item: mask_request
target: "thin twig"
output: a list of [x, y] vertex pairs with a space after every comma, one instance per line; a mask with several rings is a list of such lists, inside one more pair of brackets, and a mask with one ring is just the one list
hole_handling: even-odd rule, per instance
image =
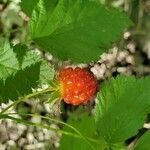
[[45, 93], [55, 91], [52, 89], [48, 88], [41, 91], [38, 91], [27, 95], [23, 97], [20, 97], [19, 99], [8, 106], [0, 112], [0, 115], [4, 114], [6, 111], [13, 107], [14, 107], [23, 101], [30, 98], [40, 95]]
[[[57, 132], [57, 133], [66, 135], [71, 136], [73, 137], [82, 139], [94, 150], [94, 148], [92, 144], [86, 139], [88, 138], [85, 138], [79, 131], [80, 135], [75, 134], [70, 132], [64, 131], [60, 129], [52, 128], [52, 127], [41, 124], [35, 123], [25, 120], [18, 118], [13, 117], [7, 114], [2, 114], [0, 117], [2, 120], [3, 118], [7, 119], [5, 118], [13, 120], [19, 123], [22, 123], [26, 125], [29, 125], [37, 127], [43, 128]], [[74, 129], [77, 131], [79, 130]]]

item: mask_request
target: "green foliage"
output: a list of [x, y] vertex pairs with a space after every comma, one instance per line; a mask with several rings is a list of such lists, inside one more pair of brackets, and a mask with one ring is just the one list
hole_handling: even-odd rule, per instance
[[15, 73], [19, 70], [19, 67], [17, 59], [15, 53], [14, 53], [12, 48], [11, 48], [9, 43], [5, 40], [0, 40], [0, 79], [2, 80], [6, 80], [6, 78]]
[[[27, 94], [32, 93], [32, 88], [36, 88], [40, 85], [44, 83], [47, 83], [54, 78], [54, 71], [52, 67], [38, 55], [33, 51], [29, 51], [27, 47], [23, 45], [20, 44], [13, 47], [12, 47], [7, 43], [9, 42], [4, 42], [4, 47], [0, 46], [5, 50], [1, 55], [0, 60], [1, 64], [8, 64], [4, 66], [0, 71], [3, 76], [1, 77], [3, 77], [0, 81], [0, 98], [1, 102], [5, 102], [9, 99], [14, 100], [18, 99], [18, 97], [23, 96]], [[8, 69], [11, 69], [14, 65], [15, 63], [15, 66], [18, 66], [17, 71], [12, 70], [12, 72]], [[8, 70], [6, 71], [4, 73], [4, 70]]]
[[[66, 135], [63, 135], [61, 139], [60, 144], [59, 150], [77, 150], [92, 150], [92, 148], [95, 150], [103, 150], [105, 146], [105, 143], [98, 138], [96, 134], [95, 125], [94, 117], [86, 114], [87, 113], [81, 114], [80, 115], [78, 118], [76, 114], [75, 115], [69, 118], [70, 119], [66, 122], [70, 125], [74, 127], [86, 138], [90, 138], [96, 141], [93, 142], [88, 139], [85, 140], [82, 138], [81, 137], [79, 138]], [[73, 134], [77, 134], [72, 129], [68, 127], [64, 127], [64, 131], [69, 132], [71, 132]], [[88, 144], [86, 140], [88, 140], [88, 142], [90, 142], [90, 145], [89, 143]], [[91, 146], [92, 144], [92, 147]]]
[[[44, 50], [50, 52], [56, 57], [62, 60], [70, 60], [77, 63], [84, 62], [84, 63], [97, 60], [99, 56], [108, 49], [114, 41], [118, 39], [125, 28], [132, 24], [128, 17], [119, 10], [112, 8], [108, 8], [98, 3], [98, 0], [22, 0], [21, 3], [22, 10], [30, 17], [29, 29], [32, 40]], [[133, 77], [118, 76], [115, 80], [114, 78], [105, 82], [102, 86], [101, 90], [98, 94], [96, 99], [95, 114], [96, 124], [93, 116], [82, 112], [74, 115], [68, 119], [68, 126], [64, 127], [62, 138], [60, 144], [59, 150], [108, 150], [125, 150], [128, 148], [124, 146], [124, 141], [132, 136], [137, 134], [138, 130], [142, 127], [147, 115], [150, 111], [150, 77], [148, 77], [137, 79]], [[42, 58], [35, 51], [29, 50], [26, 45], [18, 44], [13, 46], [6, 40], [0, 40], [0, 102], [7, 102], [9, 99], [16, 100], [20, 97], [32, 93], [32, 89], [48, 83], [50, 87], [56, 87], [55, 82], [50, 82], [54, 77], [54, 69]], [[135, 150], [149, 150], [150, 131], [142, 136], [136, 144]], [[47, 98], [49, 103], [58, 98], [58, 91], [54, 91], [52, 95], [49, 91], [44, 95], [39, 95]], [[24, 110], [25, 113], [29, 111]]]
[[49, 84], [51, 80], [53, 80], [55, 72], [53, 67], [49, 64], [48, 63], [47, 61], [42, 61], [40, 69], [40, 83], [41, 83], [45, 84], [43, 83], [47, 84], [48, 83]]
[[26, 68], [26, 69], [18, 71], [15, 75], [16, 76], [12, 76], [6, 79], [5, 83], [4, 84], [2, 80], [0, 83], [0, 98], [1, 102], [5, 102], [9, 99], [14, 100], [18, 99], [19, 96], [22, 96], [26, 94], [32, 93], [32, 88], [36, 88], [38, 85], [40, 70], [40, 62], [39, 62], [34, 65]]
[[54, 77], [54, 69], [53, 67], [49, 65], [47, 61], [42, 59], [42, 58], [33, 51], [29, 50], [28, 49], [25, 45], [21, 45], [19, 44], [14, 47], [14, 52], [16, 53], [21, 70], [22, 69], [26, 69], [24, 68], [29, 67], [34, 64], [38, 62], [41, 62], [40, 71], [40, 82], [43, 83], [47, 83], [53, 79]]
[[150, 148], [150, 131], [147, 131], [138, 141], [136, 144], [135, 150], [149, 150]]
[[21, 3], [20, 4], [23, 11], [30, 17], [31, 17], [32, 12], [35, 6], [39, 0], [21, 0]]
[[75, 62], [87, 62], [97, 60], [100, 54], [102, 54], [111, 44], [113, 42], [118, 39], [121, 33], [127, 26], [131, 24], [130, 20], [120, 11], [113, 8], [109, 9], [98, 3], [87, 0], [74, 0], [76, 1], [68, 0], [52, 0], [54, 1], [46, 0], [39, 0], [33, 11], [30, 24], [31, 35], [33, 40], [46, 51], [51, 52], [54, 56], [63, 60], [67, 60], [69, 59]]
[[20, 68], [21, 69], [26, 69], [24, 68], [29, 67], [34, 64], [43, 60], [41, 58], [38, 54], [33, 51], [29, 50], [25, 45], [17, 44], [19, 45], [15, 45], [13, 49], [13, 50], [16, 54]]
[[129, 77], [122, 76], [118, 76], [116, 79], [112, 78], [111, 80], [105, 82], [97, 96], [95, 112], [96, 124], [98, 132], [100, 137], [102, 137], [110, 144], [118, 143], [119, 142], [123, 142], [130, 137], [136, 134], [138, 130], [138, 129], [142, 128], [144, 122], [146, 118], [146, 114], [149, 112], [150, 108], [150, 77], [143, 78], [139, 79], [137, 79], [133, 76]]

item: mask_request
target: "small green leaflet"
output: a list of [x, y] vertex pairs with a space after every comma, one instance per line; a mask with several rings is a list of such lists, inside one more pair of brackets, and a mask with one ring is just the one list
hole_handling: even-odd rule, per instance
[[14, 53], [15, 52], [19, 63], [20, 69], [25, 69], [25, 68], [30, 66], [38, 62], [41, 62], [42, 60], [40, 56], [39, 55], [38, 56], [36, 52], [29, 50], [25, 45], [17, 44], [19, 45], [15, 45], [13, 48]]
[[27, 94], [32, 93], [32, 88], [34, 88], [38, 87], [39, 76], [40, 72], [40, 67], [41, 63], [39, 62], [31, 66], [24, 69], [25, 70], [20, 70], [13, 76], [11, 76], [5, 80], [5, 83], [2, 82], [4, 81], [0, 81], [0, 103], [3, 102], [7, 102], [7, 100], [17, 100], [19, 96], [20, 97], [23, 96]]
[[51, 80], [53, 79], [54, 75], [54, 69], [53, 67], [49, 65], [47, 61], [42, 59], [41, 56], [37, 55], [38, 54], [33, 51], [29, 50], [25, 45], [17, 44], [19, 45], [15, 45], [13, 49], [16, 54], [19, 64], [21, 70], [22, 68], [22, 70], [36, 63], [41, 62], [43, 63], [41, 63], [40, 72], [40, 79], [41, 83], [47, 83]]
[[150, 130], [148, 130], [138, 141], [136, 144], [135, 149], [133, 150], [149, 150], [150, 148]]
[[18, 71], [19, 69], [18, 61], [14, 52], [13, 51], [13, 50], [8, 42], [9, 41], [3, 40], [1, 40], [0, 43], [0, 79], [5, 81], [7, 77], [10, 77], [8, 76], [12, 75]]
[[23, 11], [24, 11], [30, 18], [33, 10], [33, 9], [36, 5], [39, 0], [21, 0], [21, 3], [20, 4]]
[[[52, 66], [51, 66], [43, 59], [37, 54], [33, 51], [29, 50], [26, 46], [18, 44], [13, 47], [10, 48], [17, 61], [18, 69], [16, 72], [5, 77], [5, 80], [3, 79], [0, 80], [0, 102], [7, 102], [8, 99], [15, 100], [19, 98], [17, 97], [23, 96], [27, 94], [32, 93], [32, 89], [35, 88], [36, 88], [43, 84], [47, 84], [50, 82], [49, 81], [53, 80], [54, 74], [54, 70]], [[9, 63], [8, 67], [12, 65], [14, 63], [10, 64]], [[11, 58], [10, 56], [10, 59], [14, 59], [13, 57]]]
[[101, 54], [106, 51], [106, 50], [112, 43], [118, 39], [125, 28], [132, 24], [126, 15], [119, 11], [113, 8], [108, 9], [96, 2], [93, 2], [89, 0], [40, 0], [34, 8], [30, 22], [30, 26], [31, 36], [34, 41], [46, 51], [48, 51], [56, 57], [63, 60], [71, 60], [74, 62], [89, 62], [98, 59]]
[[127, 77], [123, 76], [119, 76], [116, 78], [111, 78], [113, 79], [107, 81], [101, 86], [102, 88], [98, 94], [97, 97], [95, 111], [95, 115], [97, 130], [99, 134], [99, 136], [103, 138], [110, 144], [112, 144], [122, 142], [134, 135], [136, 135], [138, 131], [138, 129], [142, 128], [142, 127], [147, 116], [147, 113], [149, 113], [150, 107], [150, 77], [140, 78], [142, 79], [137, 79], [133, 76]]
[[23, 70], [28, 67], [30, 67], [30, 66], [39, 62], [41, 62], [40, 69], [40, 75], [39, 79], [41, 84], [43, 83], [43, 84], [45, 83], [46, 84], [54, 78], [54, 68], [45, 60], [39, 55], [34, 51], [30, 50], [24, 45], [18, 44], [13, 47], [13, 50], [16, 54], [19, 64], [21, 70]]
[[50, 81], [54, 79], [54, 76], [55, 72], [53, 67], [49, 64], [48, 63], [48, 62], [43, 60], [40, 67], [40, 83], [43, 84], [49, 84]]

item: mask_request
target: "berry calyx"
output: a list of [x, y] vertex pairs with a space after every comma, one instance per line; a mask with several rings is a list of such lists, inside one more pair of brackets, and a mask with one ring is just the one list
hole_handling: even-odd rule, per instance
[[77, 67], [73, 69], [74, 68], [69, 67], [69, 68], [62, 69], [59, 73], [58, 78], [60, 90], [61, 99], [63, 99], [66, 103], [74, 105], [79, 105], [87, 102], [92, 99], [92, 97], [96, 94], [97, 88], [97, 82], [92, 73], [84, 69]]

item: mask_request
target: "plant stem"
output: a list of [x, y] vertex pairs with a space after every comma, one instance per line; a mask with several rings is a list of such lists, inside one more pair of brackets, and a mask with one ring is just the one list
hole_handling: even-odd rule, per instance
[[[40, 117], [47, 120], [51, 121], [55, 121], [53, 122], [58, 123], [70, 128], [71, 129], [76, 133], [82, 138], [85, 138], [79, 130], [78, 130], [74, 127], [62, 121], [52, 118], [51, 118], [47, 116], [42, 116], [38, 114], [30, 114], [16, 113], [8, 113], [8, 115], [13, 115], [17, 114], [21, 116], [29, 116], [36, 117]], [[86, 139], [92, 142], [99, 143], [99, 140], [94, 139], [92, 138], [86, 137]]]
[[141, 30], [142, 26], [143, 18], [143, 0], [139, 0], [139, 6], [138, 19], [137, 26], [137, 30]]
[[[41, 124], [34, 123], [29, 121], [14, 117], [11, 116], [7, 114], [4, 114], [0, 115], [1, 120], [2, 119], [7, 119], [5, 118], [13, 120], [19, 123], [22, 123], [26, 125], [29, 125], [41, 128], [45, 128], [45, 129], [54, 131], [58, 133], [59, 134], [63, 134], [77, 138], [83, 139], [90, 147], [94, 150], [94, 148], [92, 144], [86, 139], [88, 138], [85, 138], [79, 131], [80, 135], [75, 134], [70, 132], [64, 131], [60, 129], [52, 128], [52, 127]], [[77, 131], [79, 130], [74, 129]]]
[[11, 104], [0, 112], [0, 115], [4, 114], [4, 113], [12, 107], [14, 107], [26, 99], [27, 99], [40, 95], [45, 93], [54, 91], [54, 89], [46, 88], [48, 89], [41, 90], [43, 91], [38, 91], [27, 95], [23, 97], [21, 97], [16, 101]]

